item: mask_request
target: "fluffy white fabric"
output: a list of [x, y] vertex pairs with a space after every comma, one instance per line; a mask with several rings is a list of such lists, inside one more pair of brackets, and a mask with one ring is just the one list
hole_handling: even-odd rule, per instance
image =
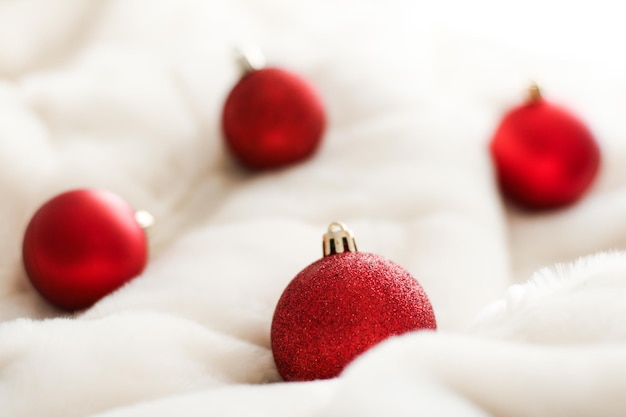
[[[282, 416], [623, 416], [626, 412], [626, 326], [626, 255], [620, 252], [594, 254], [626, 247], [626, 129], [621, 113], [626, 95], [623, 66], [610, 49], [626, 34], [609, 3], [457, 1], [432, 2], [376, 1], [186, 0], [6, 0], [0, 3], [0, 191], [4, 198], [0, 217], [0, 416], [105, 417], [239, 415]], [[308, 383], [280, 383], [268, 344], [273, 309], [285, 285], [301, 269], [320, 257], [320, 235], [332, 220], [344, 220], [356, 234], [360, 249], [388, 257], [413, 272], [431, 297], [440, 331], [409, 334], [386, 341], [360, 357], [338, 379]], [[21, 239], [27, 222], [43, 200], [74, 187], [106, 188], [154, 214], [158, 223], [150, 232], [151, 258], [146, 272], [90, 309], [70, 316], [51, 307], [30, 287], [21, 264]], [[518, 101], [524, 85], [531, 76], [544, 85], [549, 97], [566, 103], [585, 118], [602, 145], [604, 161], [600, 178], [585, 199], [571, 208], [542, 215], [522, 213], [501, 203], [486, 145], [503, 111]], [[243, 172], [231, 160], [222, 145], [219, 122], [222, 102], [239, 75], [232, 49], [243, 41], [259, 45], [273, 64], [294, 70], [310, 80], [323, 96], [330, 123], [321, 149], [309, 162], [263, 175]], [[583, 22], [593, 29], [580, 31]]]

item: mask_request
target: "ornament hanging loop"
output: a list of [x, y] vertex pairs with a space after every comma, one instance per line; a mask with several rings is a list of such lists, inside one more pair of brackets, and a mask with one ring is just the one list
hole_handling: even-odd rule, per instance
[[323, 251], [324, 257], [345, 252], [357, 252], [356, 242], [354, 236], [344, 223], [338, 221], [334, 221], [328, 227], [328, 231], [323, 237]]

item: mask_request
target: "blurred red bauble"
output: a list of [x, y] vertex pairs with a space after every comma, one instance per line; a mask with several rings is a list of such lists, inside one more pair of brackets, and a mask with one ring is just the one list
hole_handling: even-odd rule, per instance
[[223, 109], [222, 124], [225, 139], [227, 146], [236, 159], [244, 166], [250, 169], [257, 170], [280, 168], [306, 159], [316, 151], [320, 143], [325, 126], [325, 114], [322, 103], [315, 91], [306, 81], [291, 73], [277, 68], [264, 68], [249, 72], [237, 83], [228, 96]]
[[133, 209], [117, 195], [106, 191], [89, 189], [80, 189], [63, 193], [46, 202], [34, 215], [26, 230], [23, 243], [23, 261], [29, 279], [42, 296], [54, 305], [67, 310], [75, 310], [87, 308], [143, 271], [147, 258], [147, 244], [145, 232], [137, 221]]
[[271, 345], [277, 369], [285, 381], [300, 381], [331, 378], [337, 376], [356, 357], [374, 345], [391, 336], [421, 329], [436, 329], [436, 321], [430, 301], [420, 284], [404, 269], [391, 261], [379, 256], [368, 253], [357, 252], [352, 235], [342, 223], [332, 223], [325, 237], [325, 256], [300, 272], [287, 287], [280, 298], [273, 317], [271, 332]]
[[501, 190], [508, 199], [520, 206], [535, 210], [558, 208], [572, 203], [579, 199], [590, 186], [597, 174], [600, 162], [600, 150], [596, 141], [586, 126], [577, 118], [562, 108], [549, 103], [540, 96], [537, 87], [533, 86], [530, 91], [531, 96], [528, 102], [513, 109], [504, 116], [491, 142], [491, 152], [495, 165]]

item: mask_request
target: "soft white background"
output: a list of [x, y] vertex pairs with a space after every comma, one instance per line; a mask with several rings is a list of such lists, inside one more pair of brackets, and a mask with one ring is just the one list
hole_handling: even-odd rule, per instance
[[[619, 2], [511, 1], [344, 1], [3, 0], [0, 7], [0, 233], [0, 416], [101, 417], [233, 415], [302, 416], [388, 415], [471, 416], [623, 416], [626, 411], [626, 325], [626, 258], [618, 251], [626, 246], [626, 126], [623, 115], [626, 102], [623, 14]], [[284, 287], [299, 270], [320, 257], [320, 235], [332, 220], [344, 220], [355, 233], [360, 249], [388, 257], [414, 273], [430, 296], [440, 325], [438, 333], [417, 333], [395, 338], [364, 354], [338, 380], [281, 384], [269, 348], [269, 329], [274, 306]], [[49, 306], [31, 288], [22, 269], [20, 249], [23, 230], [37, 207], [58, 192], [75, 187], [102, 187], [122, 195], [132, 206], [152, 211], [158, 223], [150, 232], [151, 258], [145, 273], [89, 310], [70, 316]], [[505, 206], [495, 186], [487, 144], [503, 112], [520, 102], [529, 79], [540, 82], [548, 99], [564, 104], [581, 116], [595, 133], [604, 153], [602, 171], [590, 193], [578, 204], [563, 211], [530, 215]], [[310, 161], [284, 170], [260, 174], [245, 173], [229, 158], [222, 144], [219, 123], [222, 102], [239, 75], [232, 49], [243, 42], [261, 46], [271, 64], [294, 70], [311, 81], [323, 97], [330, 121], [322, 148]], [[528, 281], [538, 268], [583, 257], [587, 258], [538, 273]]]

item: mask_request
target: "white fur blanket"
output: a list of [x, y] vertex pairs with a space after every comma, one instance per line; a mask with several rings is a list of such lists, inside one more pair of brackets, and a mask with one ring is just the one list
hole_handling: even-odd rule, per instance
[[[0, 196], [0, 416], [99, 417], [218, 416], [626, 416], [626, 256], [618, 251], [626, 246], [626, 143], [624, 62], [618, 59], [626, 30], [620, 26], [618, 2], [595, 1], [592, 5], [560, 1], [493, 2], [357, 1], [201, 0], [5, 0], [0, 3]], [[390, 258], [417, 277], [431, 298], [440, 327], [436, 333], [416, 333], [390, 339], [360, 357], [337, 379], [304, 383], [280, 383], [269, 347], [270, 322], [278, 296], [297, 272], [320, 257], [320, 237], [333, 220], [344, 220], [356, 234], [360, 249]], [[61, 191], [78, 187], [106, 188], [122, 195], [133, 207], [150, 210], [158, 222], [150, 234], [151, 257], [144, 273], [88, 310], [69, 316], [48, 306], [30, 286], [21, 265], [21, 240], [28, 220], [43, 201]], [[604, 156], [601, 174], [590, 193], [574, 207], [546, 214], [527, 215], [502, 205], [486, 146], [503, 112], [518, 102], [529, 77], [543, 85], [548, 99], [569, 104], [589, 125], [600, 142]], [[271, 63], [297, 72], [315, 84], [324, 100], [330, 122], [320, 151], [308, 162], [276, 172], [249, 175], [236, 167], [222, 145], [219, 121], [224, 98], [239, 76], [231, 50], [243, 41], [260, 45]]]

